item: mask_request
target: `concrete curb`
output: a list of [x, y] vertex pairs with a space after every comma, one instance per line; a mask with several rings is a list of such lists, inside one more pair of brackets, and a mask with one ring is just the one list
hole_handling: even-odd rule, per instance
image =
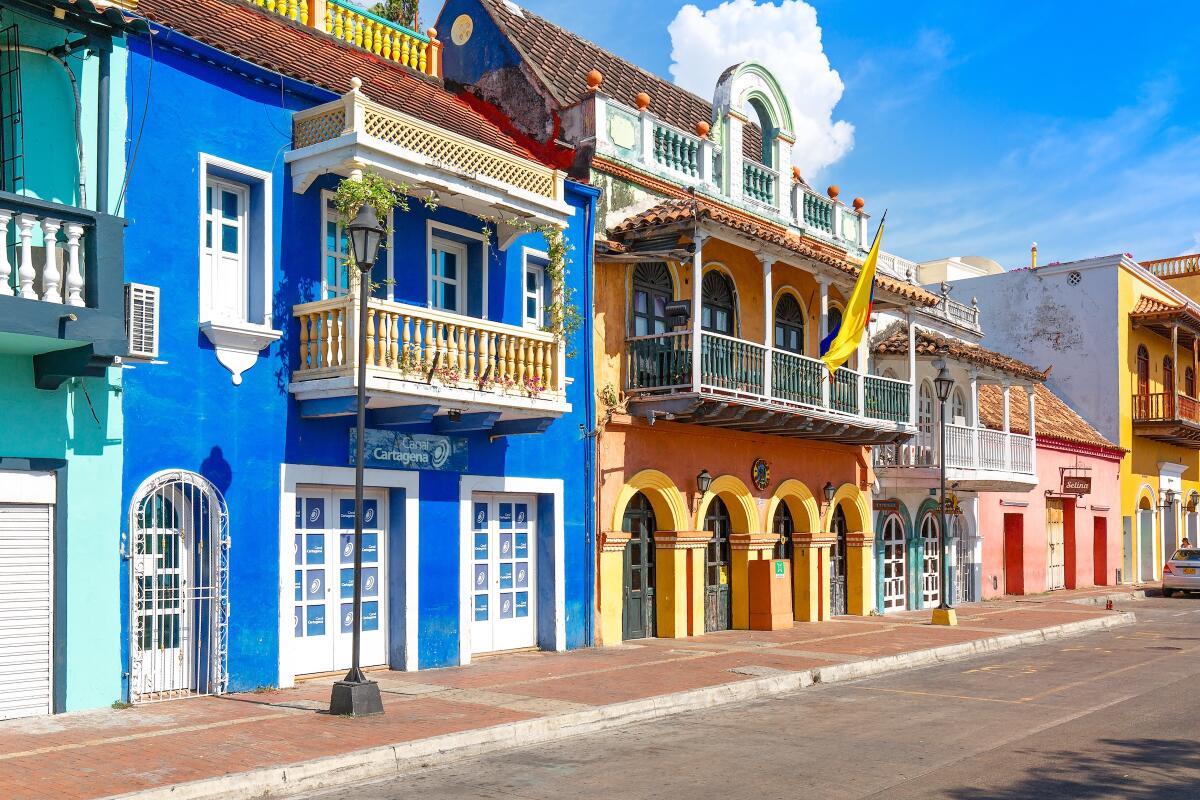
[[833, 683], [964, 659], [972, 656], [1089, 633], [1134, 623], [1134, 613], [1124, 613], [880, 658], [823, 667], [603, 706], [591, 709], [379, 747], [283, 766], [266, 768], [118, 795], [109, 800], [253, 800], [257, 798], [280, 797], [335, 788], [361, 781], [399, 775], [410, 770], [512, 748], [536, 744], [688, 712], [781, 695], [816, 684]]
[[1107, 601], [1112, 600], [1114, 603], [1124, 601], [1138, 601], [1145, 600], [1147, 596], [1146, 590], [1142, 589], [1136, 589], [1110, 593], [1088, 597], [1073, 599], [1067, 601], [1074, 604], [1094, 606], [1104, 605]]

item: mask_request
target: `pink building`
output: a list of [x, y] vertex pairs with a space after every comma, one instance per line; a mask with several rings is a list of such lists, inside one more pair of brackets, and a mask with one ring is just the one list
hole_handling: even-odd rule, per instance
[[[979, 523], [982, 541], [982, 586], [984, 599], [1008, 594], [1034, 594], [1052, 590], [1114, 584], [1121, 557], [1119, 466], [1126, 451], [1103, 437], [1051, 391], [1039, 383], [1035, 390], [1037, 487], [1027, 492], [980, 492], [979, 497]], [[986, 384], [979, 388], [979, 421], [987, 428], [1003, 429], [1003, 388]], [[1024, 388], [1014, 387], [1009, 390], [1010, 427], [1013, 432], [1028, 433], [1027, 398]]]

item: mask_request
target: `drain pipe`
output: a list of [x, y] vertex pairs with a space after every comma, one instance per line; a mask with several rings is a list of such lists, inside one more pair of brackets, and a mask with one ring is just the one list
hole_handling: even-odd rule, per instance
[[111, 46], [106, 42], [99, 48], [97, 107], [97, 194], [96, 211], [107, 215], [109, 202], [109, 178], [110, 100]]
[[55, 61], [64, 69], [71, 83], [75, 104], [75, 134], [79, 164], [79, 183], [78, 188], [81, 207], [86, 208], [86, 160], [83, 146], [81, 122], [82, 108], [80, 92], [77, 79], [73, 71], [64, 59], [47, 50], [27, 45], [17, 45], [15, 49], [19, 52], [26, 52], [47, 57]]

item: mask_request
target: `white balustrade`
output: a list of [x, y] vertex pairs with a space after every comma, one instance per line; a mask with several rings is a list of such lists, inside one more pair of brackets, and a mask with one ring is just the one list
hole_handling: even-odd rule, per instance
[[[83, 225], [28, 213], [15, 214], [8, 210], [0, 210], [0, 296], [14, 296], [36, 301], [80, 307], [84, 306], [84, 276], [81, 264], [81, 244], [85, 229]], [[9, 230], [15, 235], [15, 242], [10, 243]], [[9, 254], [15, 257], [15, 265]]]

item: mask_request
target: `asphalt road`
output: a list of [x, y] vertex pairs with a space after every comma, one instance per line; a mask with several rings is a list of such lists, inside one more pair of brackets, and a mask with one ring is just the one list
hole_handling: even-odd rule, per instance
[[324, 800], [376, 800], [472, 798], [684, 798], [688, 800], [743, 798], [927, 798], [1025, 800], [1048, 798], [1200, 798], [1200, 599], [1151, 599], [1125, 605], [1138, 616], [1138, 624], [1091, 635], [863, 681], [809, 688], [785, 697], [688, 714], [465, 761], [312, 796]]

